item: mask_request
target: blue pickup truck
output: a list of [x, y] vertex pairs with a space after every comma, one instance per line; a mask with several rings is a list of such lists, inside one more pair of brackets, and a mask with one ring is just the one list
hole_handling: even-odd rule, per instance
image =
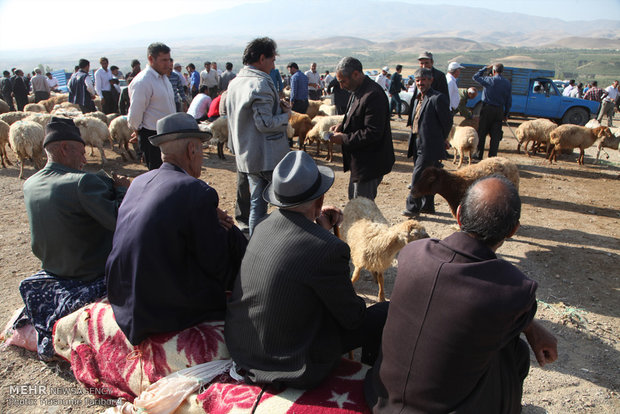
[[[600, 102], [562, 96], [552, 79], [555, 75], [554, 71], [548, 70], [505, 67], [503, 76], [510, 80], [512, 85], [512, 104], [510, 115], [518, 115], [552, 119], [561, 124], [570, 124], [585, 125], [591, 117], [596, 116], [599, 109]], [[471, 78], [483, 65], [462, 64], [465, 68], [461, 72], [458, 83], [459, 88], [475, 87], [480, 92], [483, 88], [476, 82]], [[473, 107], [481, 100], [481, 92], [475, 99], [468, 101], [467, 107]]]

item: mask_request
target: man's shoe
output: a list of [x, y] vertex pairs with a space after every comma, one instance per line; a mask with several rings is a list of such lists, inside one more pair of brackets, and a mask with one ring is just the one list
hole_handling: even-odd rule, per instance
[[412, 186], [411, 184], [408, 184], [407, 188], [410, 190], [411, 190]]
[[406, 217], [411, 217], [409, 218], [416, 217], [419, 215], [419, 212], [415, 211], [411, 211], [406, 209], [404, 210], [403, 210], [401, 214]]
[[436, 212], [435, 208], [424, 208], [420, 209], [421, 214], [422, 213], [429, 214], [435, 214]]

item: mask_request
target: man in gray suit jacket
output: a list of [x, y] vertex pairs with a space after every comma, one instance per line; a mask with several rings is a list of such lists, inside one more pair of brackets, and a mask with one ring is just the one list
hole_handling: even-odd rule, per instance
[[263, 191], [271, 179], [271, 174], [275, 166], [290, 149], [286, 135], [286, 130], [291, 111], [289, 104], [279, 100], [277, 91], [269, 75], [276, 58], [276, 43], [270, 38], [258, 38], [249, 43], [244, 51], [243, 62], [244, 66], [229, 84], [226, 102], [231, 149], [235, 155], [238, 172], [246, 174], [249, 183], [250, 201], [249, 229], [251, 235], [255, 226], [267, 214], [267, 204], [262, 197]]
[[362, 345], [362, 362], [373, 364], [379, 348], [383, 325], [387, 316], [387, 301], [366, 309], [364, 300], [355, 293], [349, 275], [350, 248], [345, 243], [328, 231], [342, 220], [342, 212], [335, 207], [323, 207], [324, 193], [333, 185], [334, 173], [330, 168], [316, 165], [310, 156], [302, 151], [294, 151], [287, 154], [274, 170], [272, 183], [265, 189], [264, 198], [279, 208], [258, 226], [248, 245], [227, 309], [225, 339], [231, 355], [247, 381], [251, 383], [272, 383], [300, 388], [313, 388], [325, 379], [340, 360], [342, 354]]

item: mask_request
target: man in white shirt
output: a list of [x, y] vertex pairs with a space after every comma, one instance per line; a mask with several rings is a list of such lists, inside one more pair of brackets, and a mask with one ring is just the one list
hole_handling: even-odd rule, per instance
[[152, 43], [148, 48], [148, 66], [137, 75], [128, 86], [131, 103], [128, 114], [129, 125], [134, 131], [133, 138], [138, 137], [139, 146], [144, 155], [146, 165], [150, 170], [159, 168], [162, 163], [160, 149], [150, 143], [148, 138], [156, 134], [156, 126], [159, 119], [176, 112], [175, 97], [172, 86], [167, 75], [170, 70], [170, 48], [162, 43]]
[[320, 100], [321, 95], [320, 86], [320, 75], [317, 71], [317, 64], [313, 62], [311, 66], [310, 70], [306, 71], [305, 74], [308, 79], [308, 95], [309, 99], [314, 100]]
[[199, 122], [207, 119], [207, 113], [211, 104], [212, 100], [206, 93], [208, 88], [204, 85], [199, 88], [199, 93], [195, 96], [191, 102], [190, 106], [186, 112], [191, 115]]
[[47, 71], [46, 75], [48, 79], [47, 80], [49, 86], [51, 91], [58, 92], [58, 88], [59, 84], [57, 79], [53, 77], [51, 73]]
[[115, 101], [113, 97], [110, 80], [113, 78], [113, 74], [108, 68], [109, 62], [106, 57], [102, 57], [100, 60], [101, 67], [95, 72], [95, 88], [97, 95], [101, 97], [102, 101], [102, 109], [105, 114], [113, 113], [115, 108]]
[[327, 69], [325, 72], [325, 73], [323, 81], [324, 83], [324, 88], [327, 96], [327, 90], [329, 85], [332, 81], [334, 78]]
[[222, 70], [217, 68], [217, 62], [212, 62], [212, 69], [216, 71], [218, 77], [222, 75]]
[[464, 68], [457, 62], [450, 62], [448, 66], [448, 72], [446, 75], [446, 79], [448, 86], [449, 97], [450, 105], [450, 110], [454, 113], [458, 107], [460, 99], [457, 81], [457, 79], [460, 75], [460, 70]]
[[602, 119], [604, 115], [608, 115], [608, 126], [611, 127], [613, 126], [613, 117], [615, 108], [615, 103], [618, 97], [618, 87], [619, 83], [616, 79], [613, 84], [606, 88], [603, 93], [602, 98], [601, 107], [597, 119], [602, 125]]
[[375, 81], [377, 83], [386, 91], [388, 90], [389, 86], [389, 80], [387, 76], [390, 67], [386, 66], [382, 68], [382, 72], [378, 75], [376, 76]]
[[50, 88], [46, 77], [42, 73], [41, 68], [35, 68], [35, 76], [31, 80], [32, 89], [34, 94], [35, 99], [35, 103], [38, 103], [39, 101], [48, 99], [50, 96]]
[[563, 90], [563, 96], [570, 97], [573, 90], [576, 88], [574, 79], [572, 79], [569, 81], [569, 85]]
[[205, 69], [200, 73], [200, 86], [206, 85], [208, 89], [207, 94], [213, 99], [217, 97], [218, 89], [219, 78], [216, 70], [211, 70], [211, 61], [206, 61], [204, 64]]

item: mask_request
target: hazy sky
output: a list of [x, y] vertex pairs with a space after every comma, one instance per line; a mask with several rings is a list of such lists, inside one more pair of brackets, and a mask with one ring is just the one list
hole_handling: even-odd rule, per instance
[[[25, 50], [50, 46], [62, 46], [65, 38], [67, 44], [74, 44], [78, 36], [83, 41], [105, 38], [105, 33], [141, 22], [162, 20], [171, 17], [190, 14], [198, 10], [213, 10], [232, 7], [249, 2], [260, 2], [265, 0], [104, 0], [56, 0], [52, 1], [34, 0], [0, 0], [0, 51], [20, 49]], [[440, 0], [436, 3], [418, 0], [399, 0], [405, 2], [429, 5], [448, 4], [485, 8], [505, 12], [515, 12], [571, 20], [620, 19], [620, 0], [523, 0], [503, 1], [481, 0]], [[289, 0], [288, 4], [298, 3], [307, 6], [313, 0]], [[79, 34], [75, 32], [75, 26], [87, 28]], [[403, 22], [412, 22], [413, 18], [405, 18]]]

